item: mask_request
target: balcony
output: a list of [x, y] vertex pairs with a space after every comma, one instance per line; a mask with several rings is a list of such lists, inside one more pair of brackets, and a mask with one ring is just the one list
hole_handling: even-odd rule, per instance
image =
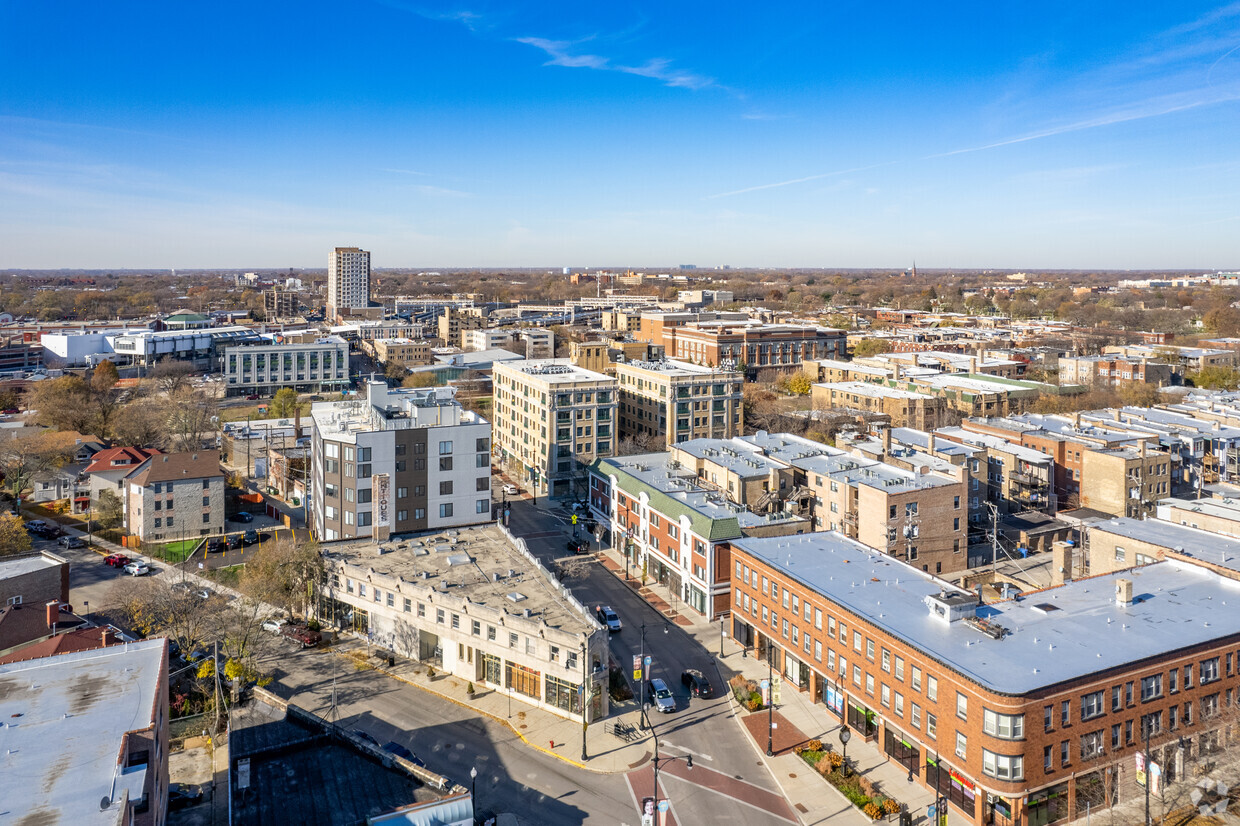
[[1026, 473], [1015, 471], [1009, 472], [1009, 479], [1014, 483], [1021, 486], [1037, 489], [1045, 488], [1049, 486], [1049, 481], [1041, 477]]

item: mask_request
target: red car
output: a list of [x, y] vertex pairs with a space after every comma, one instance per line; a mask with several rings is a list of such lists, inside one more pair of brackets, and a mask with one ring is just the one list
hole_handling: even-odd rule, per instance
[[280, 633], [300, 643], [303, 648], [313, 646], [319, 643], [323, 636], [318, 632], [310, 629], [305, 625], [289, 623], [280, 627]]
[[131, 561], [126, 555], [117, 553], [109, 555], [104, 558], [105, 565], [106, 564], [113, 567], [123, 567]]

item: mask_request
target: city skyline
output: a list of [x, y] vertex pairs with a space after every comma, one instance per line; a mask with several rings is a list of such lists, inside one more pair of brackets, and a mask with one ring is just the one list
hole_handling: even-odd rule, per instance
[[[712, 16], [680, 10], [485, 3], [436, 9], [390, 0], [350, 5], [347, 15], [324, 3], [217, 7], [208, 19], [176, 6], [152, 14], [91, 6], [9, 5], [0, 10], [10, 68], [0, 86], [0, 266], [12, 268], [321, 267], [324, 250], [345, 243], [373, 251], [376, 267], [588, 266], [609, 261], [691, 262], [702, 266], [999, 268], [1234, 269], [1240, 170], [1233, 137], [1240, 122], [1240, 4], [1194, 3], [1135, 9], [1115, 3], [1041, 6], [1037, 16], [977, 4], [941, 9], [900, 2], [882, 9], [777, 7], [756, 18], [736, 6], [715, 7]], [[62, 48], [54, 50], [30, 32], [54, 32]]]

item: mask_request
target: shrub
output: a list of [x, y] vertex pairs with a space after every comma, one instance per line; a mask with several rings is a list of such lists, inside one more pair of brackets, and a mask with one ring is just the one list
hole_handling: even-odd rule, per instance
[[432, 679], [436, 676], [436, 672], [433, 666], [427, 666], [427, 672], [428, 678]]
[[321, 625], [319, 621], [315, 619], [311, 619], [307, 624], [307, 629], [311, 631], [320, 632], [322, 629]]
[[901, 804], [892, 798], [887, 798], [882, 801], [882, 808], [884, 813], [890, 815], [899, 813], [901, 810]]
[[826, 753], [825, 758], [829, 764], [832, 770], [837, 769], [843, 766], [844, 758], [840, 753], [834, 752], [830, 752]]
[[862, 810], [865, 815], [873, 820], [877, 820], [882, 814], [880, 807], [873, 803], [867, 803]]
[[866, 797], [873, 798], [877, 796], [877, 789], [875, 783], [867, 777], [862, 775], [857, 775], [857, 783], [860, 790]]
[[475, 687], [471, 680], [467, 686], [467, 694], [471, 696], [475, 695]]
[[820, 752], [823, 751], [823, 745], [821, 740], [816, 738], [811, 740], [806, 744], [806, 748], [811, 751], [816, 751]]

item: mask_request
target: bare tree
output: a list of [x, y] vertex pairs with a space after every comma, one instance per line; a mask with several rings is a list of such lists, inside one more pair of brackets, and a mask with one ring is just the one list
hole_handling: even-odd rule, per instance
[[158, 388], [169, 396], [174, 396], [190, 384], [190, 378], [196, 371], [191, 363], [165, 358], [155, 365], [148, 375], [156, 384]]
[[67, 463], [72, 455], [72, 445], [56, 431], [44, 431], [32, 435], [13, 438], [0, 444], [0, 471], [4, 478], [4, 488], [16, 505], [20, 500], [21, 493], [30, 488], [37, 476], [54, 471]]
[[207, 434], [216, 431], [218, 422], [216, 400], [201, 392], [186, 387], [173, 396], [167, 424], [168, 444], [173, 451], [190, 451], [200, 449]]
[[299, 541], [289, 534], [264, 543], [259, 551], [247, 562], [240, 585], [242, 591], [251, 598], [276, 606], [291, 614], [304, 615], [310, 606], [312, 586], [323, 579], [324, 564], [315, 541]]

